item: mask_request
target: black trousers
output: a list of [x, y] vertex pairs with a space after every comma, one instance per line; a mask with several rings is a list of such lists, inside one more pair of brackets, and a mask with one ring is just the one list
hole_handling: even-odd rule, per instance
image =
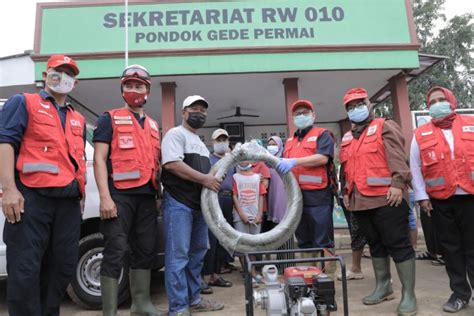
[[[210, 275], [213, 273], [220, 273], [223, 264], [230, 261], [229, 258], [230, 256], [226, 250], [221, 246], [219, 242], [209, 229], [209, 248], [204, 259], [203, 269], [202, 270], [202, 275]], [[232, 195], [223, 195], [219, 194], [218, 198], [221, 209], [224, 217], [231, 226], [232, 224], [233, 216], [232, 212], [233, 206]]]
[[390, 255], [396, 263], [402, 262], [415, 257], [415, 253], [409, 238], [409, 233], [408, 218], [410, 210], [408, 205], [405, 200], [397, 207], [391, 206], [386, 206], [364, 211], [357, 211], [353, 212], [360, 226], [360, 231], [367, 239], [370, 248], [371, 256], [375, 258], [382, 258]]
[[111, 278], [118, 279], [128, 254], [130, 254], [130, 269], [151, 269], [156, 251], [157, 221], [157, 217], [158, 213], [155, 196], [153, 195], [139, 194], [134, 195], [119, 194], [111, 196], [116, 205], [118, 213], [118, 217], [101, 221], [101, 231], [104, 236], [105, 243], [101, 268], [101, 275]]
[[[437, 232], [444, 252], [445, 266], [450, 282], [450, 287], [456, 297], [469, 301], [471, 297], [474, 284], [474, 195], [455, 195], [445, 200], [440, 200], [432, 199], [433, 210], [432, 215], [434, 225]], [[466, 275], [470, 281], [467, 281]]]
[[437, 255], [443, 255], [438, 233], [433, 222], [433, 218], [429, 216], [422, 209], [420, 212], [420, 219], [423, 232], [425, 239], [427, 250], [430, 254]]
[[25, 200], [24, 211], [20, 222], [13, 224], [5, 222], [4, 233], [4, 240], [7, 246], [7, 270], [8, 274], [7, 289], [7, 300], [9, 315], [16, 316], [59, 315], [61, 301], [65, 293], [66, 288], [75, 272], [78, 258], [78, 245], [80, 234], [81, 214], [79, 198], [52, 198], [38, 194], [37, 190], [17, 185]]

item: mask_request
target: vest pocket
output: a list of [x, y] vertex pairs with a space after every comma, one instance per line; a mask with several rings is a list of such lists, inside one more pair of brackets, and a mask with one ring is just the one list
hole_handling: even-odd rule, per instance
[[447, 181], [443, 171], [438, 167], [433, 167], [423, 172], [423, 176], [425, 183], [426, 187], [426, 191], [429, 193], [431, 191], [437, 191], [445, 189], [446, 181]]
[[121, 149], [132, 149], [136, 148], [134, 138], [132, 133], [133, 131], [133, 126], [118, 126], [117, 128], [118, 134], [118, 138], [117, 136], [118, 142], [118, 147]]
[[57, 163], [59, 156], [57, 148], [52, 146], [47, 145], [41, 146], [37, 146], [29, 145], [28, 153], [25, 156], [24, 162], [21, 167], [21, 172], [24, 174], [29, 174], [39, 172], [47, 173], [52, 174], [59, 174], [60, 169], [58, 163]]
[[71, 130], [74, 135], [82, 137], [83, 136], [84, 132], [83, 128], [78, 126], [71, 126]]
[[136, 159], [122, 158], [124, 159], [118, 159], [112, 162], [112, 171], [113, 169], [112, 177], [114, 181], [124, 181], [135, 180], [140, 179], [141, 175], [139, 168], [138, 168]]
[[38, 116], [40, 115], [37, 115], [33, 116], [33, 125], [32, 123], [33, 130], [38, 136], [39, 139], [52, 139], [55, 137], [53, 136], [57, 134], [57, 128], [56, 121], [55, 119], [45, 115], [41, 115], [41, 117]]
[[390, 171], [385, 167], [369, 167], [371, 168], [367, 168], [367, 186], [383, 187], [390, 186], [391, 184], [392, 179]]

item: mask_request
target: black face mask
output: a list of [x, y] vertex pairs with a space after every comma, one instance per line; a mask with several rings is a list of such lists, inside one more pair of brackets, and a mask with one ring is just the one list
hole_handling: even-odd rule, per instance
[[187, 120], [186, 121], [188, 125], [194, 129], [198, 129], [202, 127], [205, 123], [206, 121], [206, 117], [203, 113], [197, 112], [189, 112], [189, 115]]

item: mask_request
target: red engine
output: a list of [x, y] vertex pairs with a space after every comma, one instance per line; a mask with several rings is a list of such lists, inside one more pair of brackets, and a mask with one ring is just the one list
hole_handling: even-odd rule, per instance
[[285, 283], [289, 277], [300, 277], [304, 278], [305, 283], [309, 286], [312, 286], [314, 277], [322, 273], [321, 269], [317, 267], [311, 266], [298, 266], [294, 267], [290, 267], [286, 268], [285, 267], [284, 274]]

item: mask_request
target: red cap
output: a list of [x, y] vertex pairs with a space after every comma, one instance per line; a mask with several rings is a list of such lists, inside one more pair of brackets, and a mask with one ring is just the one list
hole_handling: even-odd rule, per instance
[[73, 71], [76, 77], [79, 73], [79, 69], [76, 62], [71, 58], [67, 56], [63, 55], [52, 55], [48, 60], [47, 65], [47, 69], [52, 68], [56, 68], [62, 65], [69, 66]]
[[366, 99], [368, 96], [368, 94], [366, 90], [362, 88], [354, 88], [347, 91], [343, 98], [343, 104], [346, 105], [350, 102], [354, 100], [361, 99]]
[[304, 107], [309, 109], [313, 111], [314, 111], [314, 107], [311, 101], [302, 99], [295, 101], [291, 106], [291, 112], [293, 112], [299, 107]]

